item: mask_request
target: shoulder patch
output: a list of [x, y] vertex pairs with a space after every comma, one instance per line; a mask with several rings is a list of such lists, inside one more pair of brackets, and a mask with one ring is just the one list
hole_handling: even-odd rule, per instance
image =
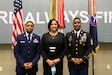
[[89, 32], [86, 30], [84, 30], [84, 32]]
[[68, 33], [72, 33], [74, 31], [68, 31], [70, 32], [66, 32]]

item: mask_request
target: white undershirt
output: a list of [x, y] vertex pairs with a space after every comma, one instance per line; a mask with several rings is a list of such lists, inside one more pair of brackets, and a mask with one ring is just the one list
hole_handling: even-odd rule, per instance
[[[30, 40], [32, 40], [32, 37], [33, 33], [31, 33], [30, 36]], [[28, 39], [28, 35], [29, 35], [26, 31], [27, 41]]]
[[77, 37], [79, 37], [79, 36], [81, 29], [78, 31], [74, 30], [75, 34], [77, 33]]

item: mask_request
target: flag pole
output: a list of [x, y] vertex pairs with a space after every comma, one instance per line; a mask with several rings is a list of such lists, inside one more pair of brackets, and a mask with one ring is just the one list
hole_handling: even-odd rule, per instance
[[[93, 2], [95, 1], [91, 0], [88, 0], [88, 11], [90, 19], [91, 21], [91, 16], [95, 13], [93, 12], [94, 10], [94, 6]], [[92, 61], [91, 59], [92, 63], [92, 75], [94, 75], [94, 55], [93, 54], [94, 52], [92, 50]], [[91, 33], [91, 29], [90, 30], [90, 35]], [[91, 26], [89, 27], [91, 28]], [[91, 24], [91, 23], [90, 22], [90, 24]]]
[[94, 75], [94, 56], [92, 54], [92, 75]]
[[89, 8], [90, 22], [90, 33], [93, 40], [93, 44], [94, 48], [92, 51], [92, 75], [94, 75], [95, 71], [95, 67], [94, 58], [96, 55], [96, 51], [99, 50], [99, 47], [97, 33], [97, 29], [96, 16], [96, 12], [97, 14], [96, 9], [96, 0], [88, 0]]

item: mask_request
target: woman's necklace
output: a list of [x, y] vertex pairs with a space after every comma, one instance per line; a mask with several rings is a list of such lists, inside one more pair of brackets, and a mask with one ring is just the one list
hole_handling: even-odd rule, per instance
[[53, 40], [55, 37], [55, 36], [51, 36]]
[[49, 32], [49, 33], [51, 36], [53, 40], [55, 37], [58, 33], [57, 30], [56, 32]]

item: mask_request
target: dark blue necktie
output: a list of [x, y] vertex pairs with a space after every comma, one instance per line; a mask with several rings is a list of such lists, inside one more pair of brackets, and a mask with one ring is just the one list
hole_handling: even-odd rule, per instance
[[75, 35], [77, 39], [77, 31], [75, 34]]
[[30, 34], [28, 34], [28, 41], [30, 41]]

